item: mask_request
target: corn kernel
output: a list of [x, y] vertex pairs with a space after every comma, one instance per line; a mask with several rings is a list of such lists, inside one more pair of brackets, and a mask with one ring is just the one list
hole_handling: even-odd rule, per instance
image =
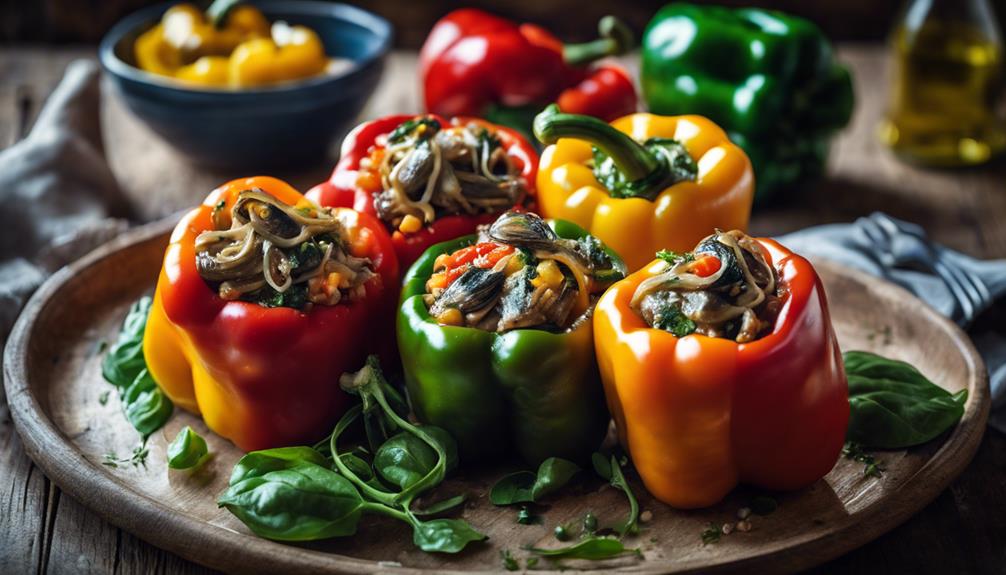
[[523, 259], [520, 254], [515, 254], [510, 257], [506, 265], [504, 270], [506, 275], [508, 276], [520, 271], [524, 267], [524, 263]]
[[565, 278], [553, 260], [545, 260], [538, 263], [536, 269], [537, 273], [537, 277], [532, 280], [532, 285], [536, 287], [543, 285], [552, 289], [558, 289]]
[[399, 226], [399, 230], [403, 233], [415, 233], [422, 229], [422, 221], [414, 215], [409, 214], [403, 218]]
[[438, 323], [442, 325], [459, 326], [463, 324], [463, 316], [459, 309], [453, 308], [449, 308], [438, 316], [436, 318]]

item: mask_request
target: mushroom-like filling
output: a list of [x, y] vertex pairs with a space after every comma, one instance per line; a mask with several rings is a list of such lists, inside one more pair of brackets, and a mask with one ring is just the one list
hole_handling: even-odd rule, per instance
[[650, 326], [670, 332], [679, 337], [694, 333], [735, 340], [740, 343], [753, 341], [771, 331], [785, 296], [785, 289], [760, 244], [752, 238], [737, 230], [729, 232], [718, 232], [702, 240], [692, 253], [680, 254], [662, 252], [657, 255], [665, 261], [666, 270], [641, 282], [633, 295], [631, 306]]
[[435, 272], [427, 282], [425, 300], [431, 315], [439, 324], [472, 327], [488, 331], [503, 332], [515, 329], [532, 328], [561, 332], [570, 329], [589, 313], [596, 295], [621, 276], [597, 239], [590, 236], [577, 240], [562, 239], [539, 217], [534, 214], [507, 212], [490, 226], [481, 228], [477, 243], [437, 258], [434, 265]]
[[388, 135], [379, 139], [375, 148], [360, 164], [361, 177], [376, 186], [378, 180], [381, 191], [374, 198], [377, 215], [392, 228], [412, 234], [432, 222], [440, 215], [498, 213], [522, 202], [527, 190], [519, 169], [508, 155], [496, 135], [478, 123], [456, 124], [444, 127], [435, 119], [423, 117], [405, 122]]
[[370, 260], [350, 255], [343, 240], [344, 229], [330, 209], [320, 209], [313, 206], [293, 206], [280, 201], [259, 189], [250, 189], [240, 193], [229, 214], [225, 213], [223, 203], [214, 208], [212, 216], [215, 229], [201, 233], [195, 240], [197, 270], [202, 278], [216, 290], [222, 299], [251, 301], [267, 307], [309, 308], [313, 304], [336, 306], [344, 297], [353, 302], [365, 295], [364, 283], [374, 275]]

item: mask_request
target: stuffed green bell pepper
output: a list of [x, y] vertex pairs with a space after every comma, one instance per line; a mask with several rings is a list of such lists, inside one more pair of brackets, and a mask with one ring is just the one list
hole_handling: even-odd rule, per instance
[[462, 458], [468, 462], [515, 454], [533, 466], [553, 456], [584, 462], [603, 440], [609, 420], [594, 354], [592, 312], [595, 300], [609, 285], [625, 275], [625, 266], [617, 255], [577, 225], [563, 221], [546, 221], [530, 213], [508, 212], [475, 235], [434, 245], [412, 267], [405, 278], [397, 326], [398, 342], [411, 403], [419, 421], [445, 428], [457, 440]]
[[642, 45], [642, 88], [650, 110], [660, 115], [695, 114], [706, 116], [724, 128], [734, 142], [745, 150], [752, 162], [756, 178], [756, 201], [762, 202], [781, 190], [822, 175], [832, 135], [850, 121], [854, 99], [850, 73], [835, 60], [831, 45], [817, 26], [801, 18], [778, 12], [751, 8], [739, 9], [674, 2], [660, 9], [645, 29]]

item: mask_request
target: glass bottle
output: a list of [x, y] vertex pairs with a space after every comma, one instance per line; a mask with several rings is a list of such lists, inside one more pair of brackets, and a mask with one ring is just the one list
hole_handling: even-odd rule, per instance
[[939, 166], [956, 166], [980, 164], [1006, 149], [1006, 113], [1003, 95], [1003, 42], [989, 0], [910, 0], [892, 35], [892, 81], [888, 114], [881, 126], [880, 136], [899, 156], [923, 164]]

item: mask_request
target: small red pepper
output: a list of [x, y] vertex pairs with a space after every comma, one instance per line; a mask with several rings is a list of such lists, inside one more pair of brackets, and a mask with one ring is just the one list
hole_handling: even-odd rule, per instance
[[610, 64], [590, 66], [591, 62], [602, 57], [626, 52], [633, 44], [632, 33], [624, 23], [611, 16], [604, 17], [599, 24], [600, 39], [582, 44], [564, 44], [547, 30], [532, 24], [521, 24], [475, 9], [460, 9], [448, 14], [435, 24], [420, 53], [420, 71], [427, 110], [436, 114], [501, 117], [506, 113], [495, 114], [499, 109], [533, 105], [536, 113], [548, 104], [556, 101], [563, 112], [591, 115], [610, 121], [636, 111], [637, 97], [633, 83], [622, 69]]
[[[340, 159], [329, 180], [316, 186], [305, 195], [320, 206], [347, 207], [377, 217], [373, 196], [383, 191], [379, 179], [374, 178], [365, 170], [361, 170], [360, 163], [362, 159], [383, 153], [383, 146], [377, 143], [379, 136], [386, 135], [405, 122], [421, 116], [393, 115], [361, 124], [348, 134], [343, 143]], [[459, 214], [443, 216], [414, 233], [406, 233], [388, 226], [401, 270], [406, 270], [429, 247], [438, 243], [475, 233], [478, 226], [491, 223], [499, 216], [498, 212], [478, 215]], [[534, 199], [538, 160], [538, 154], [525, 138], [514, 130], [475, 118], [460, 117], [453, 120], [463, 123], [475, 122], [494, 133], [508, 156], [518, 169], [528, 193], [524, 207], [531, 207]], [[444, 127], [452, 123], [441, 116], [426, 115], [436, 120]]]

